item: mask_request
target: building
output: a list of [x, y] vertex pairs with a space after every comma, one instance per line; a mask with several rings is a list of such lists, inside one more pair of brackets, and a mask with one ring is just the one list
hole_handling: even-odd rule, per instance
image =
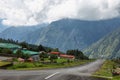
[[24, 62], [25, 60], [22, 58], [21, 58], [16, 59], [20, 62]]
[[50, 54], [60, 55], [62, 53], [58, 52], [50, 52]]
[[60, 54], [60, 58], [64, 58], [71, 59], [75, 59], [75, 56], [72, 55]]
[[[41, 53], [33, 51], [32, 51], [25, 49], [20, 51], [24, 54], [26, 54], [31, 55], [29, 56], [31, 57], [26, 60], [32, 62], [35, 61], [39, 61], [40, 59], [39, 54]], [[17, 50], [13, 50], [15, 51], [12, 53], [16, 54]], [[32, 59], [31, 60], [31, 58], [32, 58]]]
[[30, 59], [31, 58], [34, 59], [32, 60], [36, 62], [41, 60], [40, 59], [40, 58], [38, 54], [34, 54], [36, 55], [31, 55]]

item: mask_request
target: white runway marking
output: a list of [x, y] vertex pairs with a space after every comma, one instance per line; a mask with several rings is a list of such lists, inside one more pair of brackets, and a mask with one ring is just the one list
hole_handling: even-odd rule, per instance
[[61, 72], [57, 72], [55, 73], [54, 73], [46, 77], [45, 79], [48, 79], [54, 76], [55, 75], [60, 73]]

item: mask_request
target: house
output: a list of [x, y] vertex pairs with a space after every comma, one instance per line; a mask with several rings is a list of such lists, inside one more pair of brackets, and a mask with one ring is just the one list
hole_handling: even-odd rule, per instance
[[33, 62], [33, 58], [31, 57], [26, 60], [29, 62]]
[[39, 54], [43, 53], [47, 53], [44, 51], [40, 51]]
[[24, 62], [26, 61], [22, 58], [21, 58], [16, 59], [20, 62]]
[[40, 61], [40, 58], [38, 54], [34, 55], [31, 55], [31, 57], [33, 60], [33, 61], [37, 62], [35, 61]]
[[48, 54], [54, 54], [61, 58], [71, 59], [75, 59], [75, 56], [71, 55], [62, 54], [59, 52], [51, 52]]
[[75, 56], [72, 55], [60, 54], [60, 57], [63, 58], [71, 59], [75, 59]]
[[50, 54], [60, 55], [62, 53], [58, 52], [50, 52]]
[[[39, 54], [41, 53], [33, 51], [32, 51], [25, 49], [20, 51], [24, 54], [29, 54], [30, 56], [31, 57], [26, 60], [30, 62], [36, 61], [39, 61], [40, 59]], [[18, 50], [14, 50], [13, 54], [14, 53], [15, 55]]]

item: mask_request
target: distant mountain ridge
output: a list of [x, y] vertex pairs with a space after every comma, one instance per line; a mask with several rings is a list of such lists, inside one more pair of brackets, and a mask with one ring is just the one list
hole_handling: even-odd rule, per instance
[[1, 34], [0, 32], [0, 38], [7, 39], [11, 39], [21, 41], [25, 41], [25, 38], [31, 33], [37, 30], [38, 29], [42, 28], [43, 27], [47, 26], [47, 24], [41, 24], [41, 25], [26, 27], [25, 26], [21, 27], [10, 27], [6, 29], [3, 31], [2, 32]]
[[[23, 41], [23, 40], [29, 43], [36, 44], [38, 45], [41, 44], [45, 46], [54, 48], [58, 48], [63, 51], [65, 51], [69, 49], [80, 49], [78, 50], [84, 49], [97, 41], [106, 35], [119, 27], [120, 27], [120, 20], [119, 18], [115, 18], [115, 19], [104, 20], [98, 21], [86, 21], [71, 19], [64, 19], [52, 22], [51, 24], [47, 25], [47, 27], [43, 27], [39, 29], [35, 29], [34, 31], [28, 30], [29, 31], [24, 31], [25, 29], [20, 31], [18, 28], [13, 30], [8, 29], [2, 33], [1, 32], [0, 37], [7, 38], [11, 38], [16, 40]], [[18, 34], [21, 33], [23, 34]], [[11, 33], [13, 34], [10, 34]]]
[[9, 27], [6, 26], [2, 26], [4, 25], [0, 24], [0, 33]]
[[98, 21], [85, 21], [70, 19], [64, 19], [60, 20], [53, 22], [45, 28], [41, 29], [42, 30], [37, 30], [27, 37], [30, 37], [25, 40], [29, 42], [30, 43], [37, 44], [41, 44], [45, 46], [56, 48], [58, 48], [63, 51], [65, 51], [69, 49], [83, 49], [95, 42], [115, 29], [119, 27], [120, 23], [120, 19], [114, 19]]
[[92, 58], [99, 58], [103, 57], [104, 58], [108, 58], [112, 59], [115, 58], [119, 58], [120, 56], [120, 28], [116, 30], [111, 33], [98, 41], [91, 46], [87, 48], [84, 52], [84, 53], [89, 54], [89, 57]]

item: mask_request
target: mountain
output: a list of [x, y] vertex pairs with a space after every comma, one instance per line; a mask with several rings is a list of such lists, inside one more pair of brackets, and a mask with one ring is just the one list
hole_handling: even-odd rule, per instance
[[102, 57], [107, 58], [111, 58], [111, 59], [115, 58], [119, 58], [120, 56], [120, 28], [116, 30], [111, 33], [98, 41], [84, 51], [84, 53], [90, 54], [89, 55], [89, 57], [92, 58], [101, 58]]
[[120, 27], [120, 18], [116, 18], [114, 19], [105, 20], [95, 21], [87, 21], [72, 19], [63, 19], [56, 21], [55, 21], [48, 25], [46, 25], [47, 27], [36, 26], [28, 27], [15, 27], [9, 28], [3, 31], [0, 35], [0, 37], [7, 39], [10, 38], [15, 39], [13, 40], [25, 41], [32, 44], [37, 44], [37, 45], [41, 44], [45, 46], [54, 48], [58, 48], [62, 51], [65, 51], [69, 49], [80, 49], [78, 50], [84, 49], [97, 41], [103, 37], [117, 28]]
[[120, 20], [119, 18], [115, 18], [115, 19], [106, 20], [96, 21], [86, 21], [71, 19], [64, 19], [53, 22], [49, 25], [46, 27], [31, 33], [31, 34], [26, 37], [26, 41], [33, 44], [42, 44], [42, 45], [54, 48], [58, 48], [63, 51], [65, 51], [69, 49], [84, 49], [100, 39], [101, 38], [120, 26]]
[[0, 24], [0, 33], [9, 27], [6, 26], [2, 26], [4, 25]]
[[20, 27], [10, 27], [6, 29], [0, 33], [0, 38], [9, 39], [11, 39], [21, 41], [25, 41], [25, 38], [30, 34], [36, 30], [41, 28], [45, 26], [47, 26], [47, 24], [42, 24], [40, 25], [35, 26], [31, 26], [27, 27], [29, 26], [25, 27], [26, 26]]

